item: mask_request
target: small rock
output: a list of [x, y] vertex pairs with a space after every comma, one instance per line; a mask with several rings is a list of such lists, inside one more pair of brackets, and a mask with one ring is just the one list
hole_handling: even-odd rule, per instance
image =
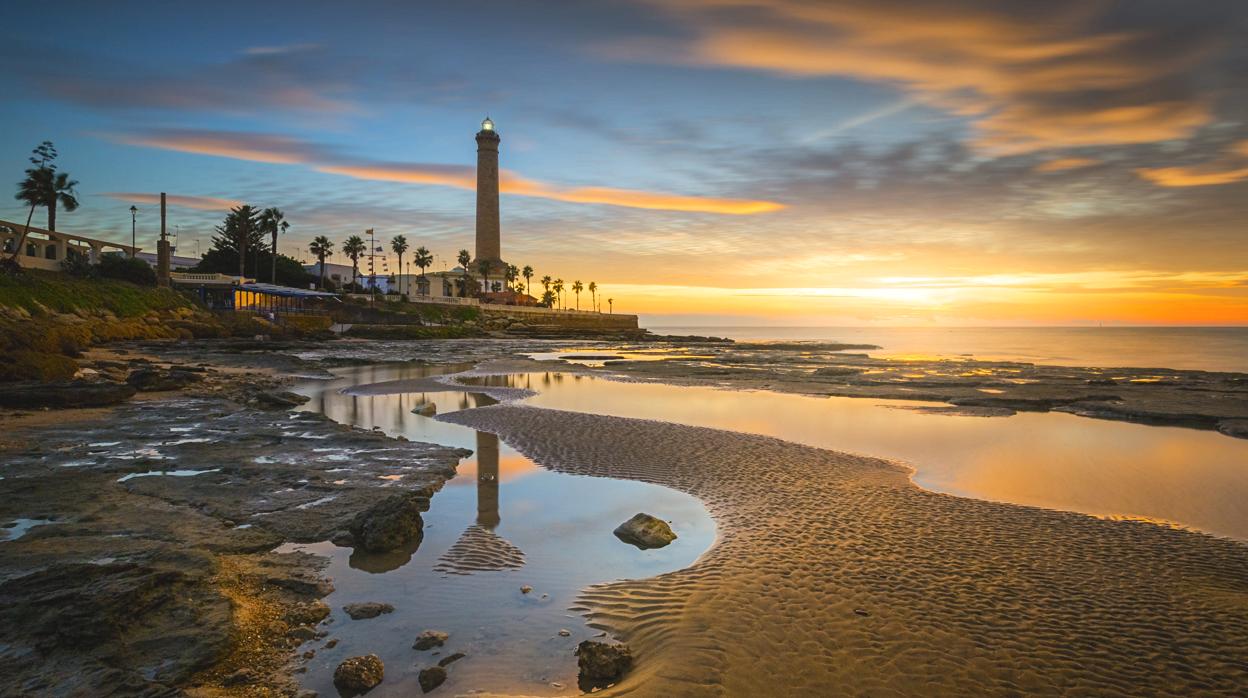
[[342, 691], [368, 691], [382, 682], [384, 677], [384, 666], [380, 658], [371, 654], [363, 656], [351, 657], [342, 662], [335, 670], [333, 681], [335, 686]]
[[560, 629], [558, 632], [559, 635], [563, 637], [568, 637], [572, 634], [569, 630], [565, 629]]
[[869, 617], [870, 613], [864, 609], [856, 608], [853, 612], [857, 615], [864, 617]]
[[303, 653], [302, 657], [305, 659], [310, 659], [314, 658], [315, 654], [315, 650], [308, 650]]
[[666, 546], [677, 537], [667, 523], [650, 515], [643, 513], [639, 513], [616, 528], [613, 533], [621, 540], [642, 549], [658, 548]]
[[436, 415], [436, 404], [431, 402], [420, 402], [411, 411], [411, 413], [428, 417], [432, 417]]
[[265, 391], [256, 394], [254, 397], [256, 405], [263, 408], [276, 409], [287, 409], [297, 407], [309, 401], [309, 397], [288, 391]]
[[631, 650], [627, 646], [586, 640], [579, 644], [576, 651], [578, 659], [579, 676], [582, 682], [593, 684], [616, 680], [632, 666]]
[[408, 492], [389, 496], [355, 517], [350, 524], [350, 529], [355, 545], [368, 552], [389, 552], [405, 545], [414, 540], [418, 542], [423, 535], [423, 522], [420, 512], [428, 509], [428, 496], [418, 492]]
[[394, 611], [394, 607], [388, 603], [370, 602], [346, 604], [342, 609], [354, 620], [367, 619], [374, 618], [384, 613], [390, 613]]
[[413, 645], [414, 649], [423, 651], [429, 649], [442, 646], [449, 637], [447, 633], [435, 630], [424, 630], [418, 637]]
[[528, 594], [533, 591], [533, 587], [526, 585], [525, 585], [520, 588], [521, 593], [524, 594]]
[[244, 668], [236, 671], [222, 679], [222, 686], [237, 686], [248, 685], [255, 681], [256, 677], [252, 669]]
[[337, 646], [338, 642], [339, 642], [337, 638], [332, 639], [325, 643], [324, 649], [331, 649]]
[[443, 658], [438, 662], [438, 666], [445, 667], [460, 659], [464, 658], [466, 654], [461, 652], [457, 652]]
[[298, 626], [289, 631], [288, 636], [293, 639], [303, 642], [316, 638], [317, 633], [314, 628], [307, 626]]
[[427, 693], [433, 690], [442, 684], [447, 679], [447, 671], [441, 666], [433, 666], [421, 670], [418, 675], [418, 681], [423, 693]]

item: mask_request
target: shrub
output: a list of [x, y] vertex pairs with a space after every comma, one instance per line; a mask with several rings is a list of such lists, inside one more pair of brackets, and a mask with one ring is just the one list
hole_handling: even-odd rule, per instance
[[115, 254], [102, 255], [97, 266], [98, 272], [102, 277], [121, 280], [144, 286], [156, 286], [156, 271], [144, 261]]
[[95, 276], [97, 270], [86, 256], [74, 254], [66, 257], [61, 264], [62, 270], [68, 275], [80, 278], [89, 278]]

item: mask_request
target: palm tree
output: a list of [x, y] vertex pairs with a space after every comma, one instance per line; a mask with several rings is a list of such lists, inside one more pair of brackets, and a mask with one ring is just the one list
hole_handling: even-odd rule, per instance
[[588, 285], [588, 289], [591, 294], [591, 305], [594, 311], [595, 312], [599, 312], [598, 308], [596, 304], [596, 294], [597, 286], [596, 282], [591, 281]]
[[398, 257], [398, 265], [400, 278], [402, 278], [403, 265], [402, 261], [404, 253], [408, 250], [408, 243], [404, 235], [395, 235], [391, 241], [391, 247]]
[[356, 279], [358, 275], [358, 262], [360, 257], [366, 250], [366, 246], [362, 238], [356, 235], [351, 235], [343, 245], [342, 252], [352, 260], [352, 278], [351, 282], [352, 286], [356, 286]]
[[585, 288], [580, 280], [573, 281], [572, 289], [576, 296], [576, 308], [579, 312], [579, 293]]
[[278, 253], [277, 243], [279, 232], [284, 233], [289, 228], [289, 224], [284, 220], [284, 213], [275, 207], [265, 208], [261, 214], [259, 223], [262, 229], [270, 233], [272, 257], [271, 264], [271, 283], [276, 284], [276, 262]]
[[491, 269], [491, 261], [478, 258], [477, 263], [478, 272], [482, 277], [482, 295], [490, 291], [489, 276]]
[[74, 188], [78, 183], [64, 173], [57, 173], [53, 163], [58, 154], [52, 142], [44, 141], [33, 150], [29, 160], [34, 167], [26, 169], [26, 178], [18, 183], [19, 190], [15, 198], [31, 206], [25, 229], [15, 245], [12, 254], [12, 259], [16, 259], [27, 236], [35, 208], [45, 206], [48, 210], [48, 230], [54, 232], [58, 204], [64, 207], [66, 211], [75, 211], [79, 205]]
[[563, 307], [562, 292], [564, 288], [564, 282], [562, 278], [558, 278], [552, 283], [552, 287], [558, 297], [560, 309]]
[[325, 236], [321, 235], [316, 237], [309, 245], [309, 252], [318, 258], [319, 276], [319, 288], [324, 289], [325, 269], [325, 259], [333, 253], [333, 243]]
[[607, 301], [609, 305], [609, 313], [613, 313], [613, 298], [608, 298]]
[[531, 266], [526, 265], [522, 270], [521, 274], [525, 279], [525, 295], [529, 295], [529, 287], [534, 271]]
[[471, 261], [471, 255], [466, 249], [462, 249], [458, 252], [457, 261], [461, 268], [463, 276], [461, 283], [461, 297], [466, 297], [468, 290], [467, 282], [468, 278], [468, 267]]
[[[421, 246], [416, 249], [414, 255], [414, 262], [421, 271], [421, 277], [423, 283], [425, 280], [424, 270], [433, 263], [433, 257], [427, 248]], [[422, 284], [422, 293], [424, 292], [424, 288], [427, 284]]]
[[507, 289], [511, 291], [515, 290], [513, 287], [519, 276], [520, 271], [519, 268], [514, 265], [507, 265], [505, 272], [505, 277], [507, 285]]

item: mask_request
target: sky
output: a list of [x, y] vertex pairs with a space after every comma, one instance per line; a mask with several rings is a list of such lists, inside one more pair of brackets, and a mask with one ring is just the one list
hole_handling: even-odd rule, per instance
[[[457, 250], [474, 247], [475, 132], [488, 114], [501, 137], [503, 258], [544, 276], [596, 282], [617, 312], [639, 313], [649, 325], [1248, 325], [1248, 4], [1241, 1], [961, 0], [660, 0], [416, 2], [59, 2], [52, 20], [46, 4], [9, 0], [0, 9], [0, 157], [16, 189], [30, 150], [43, 139], [56, 142], [60, 167], [78, 181], [79, 210], [58, 215], [58, 230], [128, 242], [131, 204], [139, 207], [139, 244], [154, 249], [160, 191], [169, 193], [180, 256], [207, 250], [214, 227], [237, 202], [280, 207], [291, 225], [278, 248], [302, 260], [317, 234], [338, 242], [372, 227], [383, 244], [397, 233], [435, 253], [435, 270], [451, 267]], [[23, 222], [27, 210], [9, 195], [0, 199], [0, 219]]]

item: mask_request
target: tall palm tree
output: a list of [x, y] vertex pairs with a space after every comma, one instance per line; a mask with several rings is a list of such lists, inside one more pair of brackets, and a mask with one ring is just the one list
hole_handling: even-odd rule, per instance
[[354, 288], [356, 281], [358, 274], [358, 264], [360, 256], [366, 251], [366, 245], [360, 236], [355, 235], [351, 235], [343, 245], [342, 252], [352, 260], [352, 278], [351, 283]]
[[395, 235], [391, 241], [391, 248], [396, 254], [398, 258], [399, 275], [402, 279], [403, 265], [403, 254], [407, 251], [409, 246], [404, 235]]
[[559, 305], [562, 310], [563, 307], [563, 301], [562, 294], [564, 287], [564, 280], [558, 277], [552, 284], [552, 288], [557, 295], [559, 301]]
[[585, 288], [580, 280], [575, 280], [572, 285], [572, 289], [576, 296], [576, 308], [579, 312], [579, 293]]
[[30, 224], [35, 208], [43, 206], [48, 209], [48, 231], [55, 231], [56, 217], [58, 205], [63, 206], [66, 211], [75, 211], [79, 205], [74, 188], [78, 182], [70, 179], [66, 173], [57, 173], [54, 162], [58, 154], [52, 142], [44, 141], [33, 150], [29, 160], [34, 167], [26, 169], [26, 176], [18, 185], [19, 190], [15, 198], [31, 206], [25, 229], [13, 248], [12, 259], [16, 259], [28, 234]]
[[609, 312], [613, 314], [613, 303], [614, 299], [612, 298], [608, 298], [607, 301], [609, 305]]
[[520, 272], [519, 268], [514, 265], [508, 265], [505, 271], [505, 276], [507, 284], [507, 290], [514, 291], [514, 285], [519, 276]]
[[[421, 271], [421, 276], [422, 282], [425, 281], [425, 277], [424, 270], [433, 263], [433, 257], [427, 248], [421, 246], [416, 249], [414, 255], [414, 262]], [[422, 293], [426, 284], [422, 284]]]
[[478, 271], [482, 278], [482, 296], [490, 291], [489, 276], [491, 269], [491, 263], [489, 260], [477, 259], [477, 265]]
[[277, 243], [279, 232], [284, 233], [290, 226], [284, 219], [284, 214], [279, 208], [271, 207], [263, 210], [260, 217], [260, 227], [271, 235], [271, 250], [272, 254], [271, 265], [271, 283], [276, 284], [276, 263], [278, 254]]
[[325, 268], [325, 259], [333, 253], [333, 243], [325, 236], [321, 235], [316, 237], [309, 245], [309, 252], [318, 258], [319, 276], [319, 288], [324, 290]]
[[588, 285], [588, 289], [591, 294], [591, 306], [595, 312], [599, 312], [598, 307], [596, 304], [596, 296], [597, 286], [596, 282], [592, 281]]
[[457, 259], [462, 271], [461, 292], [461, 297], [466, 297], [468, 292], [468, 268], [471, 261], [471, 255], [466, 249], [462, 249], [458, 252]]
[[522, 269], [521, 274], [525, 279], [525, 295], [529, 295], [530, 290], [529, 288], [532, 276], [534, 275], [534, 271], [532, 267], [527, 265]]

